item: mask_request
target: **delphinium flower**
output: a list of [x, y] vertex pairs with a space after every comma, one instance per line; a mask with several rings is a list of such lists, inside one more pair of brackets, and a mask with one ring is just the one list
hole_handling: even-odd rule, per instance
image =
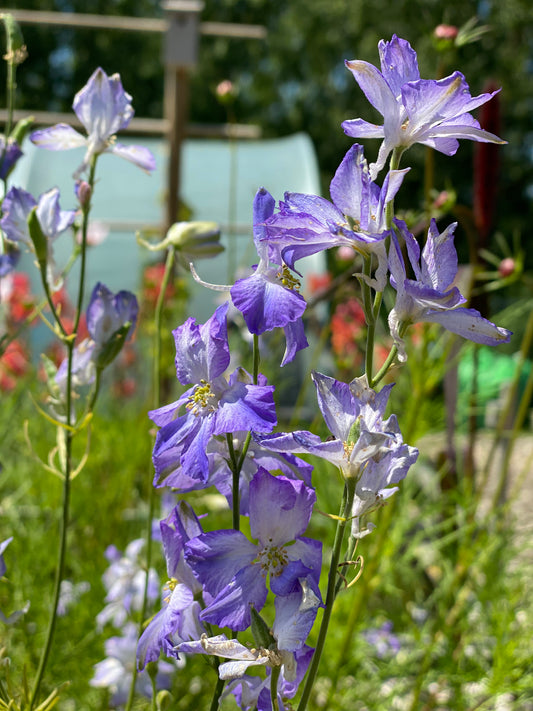
[[267, 240], [265, 222], [273, 215], [275, 202], [269, 192], [262, 188], [256, 194], [253, 205], [253, 237], [260, 261], [252, 275], [236, 281], [230, 290], [233, 303], [243, 316], [250, 333], [259, 335], [277, 328], [283, 328], [286, 339], [286, 348], [281, 365], [285, 365], [293, 360], [297, 352], [308, 345], [303, 326], [302, 317], [306, 307], [305, 299], [299, 292], [299, 282], [282, 258], [279, 247]]
[[352, 535], [360, 537], [372, 530], [372, 523], [364, 530], [360, 530], [361, 518], [374, 509], [399, 489], [395, 485], [404, 478], [409, 468], [417, 460], [418, 450], [403, 443], [396, 416], [392, 415], [385, 420], [384, 415], [392, 385], [387, 385], [378, 393], [369, 388], [366, 376], [354, 379], [350, 384], [344, 383], [314, 371], [313, 378], [317, 391], [318, 403], [325, 421], [333, 437], [325, 441], [307, 430], [256, 437], [263, 446], [282, 452], [313, 454], [329, 461], [337, 466], [345, 479], [354, 479], [356, 483], [352, 514]]
[[[74, 386], [79, 387], [92, 383], [95, 376], [95, 370], [102, 369], [112, 362], [126, 341], [131, 338], [135, 328], [138, 312], [138, 303], [134, 294], [124, 290], [114, 293], [103, 284], [98, 281], [92, 292], [86, 313], [86, 320], [89, 337], [81, 341], [74, 349], [71, 370]], [[65, 389], [68, 369], [68, 359], [64, 359], [57, 371], [55, 381], [62, 391]]]
[[75, 210], [61, 210], [59, 204], [59, 189], [53, 188], [39, 196], [38, 201], [28, 192], [20, 188], [12, 187], [5, 196], [2, 205], [3, 216], [0, 222], [0, 226], [9, 240], [16, 243], [22, 242], [31, 252], [35, 251], [34, 245], [31, 238], [28, 223], [28, 219], [32, 210], [36, 207], [36, 216], [43, 234], [47, 241], [47, 252], [46, 259], [49, 285], [53, 288], [59, 288], [61, 282], [54, 273], [54, 265], [52, 253], [52, 245], [57, 236], [70, 227], [75, 220]]
[[[173, 468], [181, 466], [189, 478], [208, 482], [209, 468], [206, 447], [211, 437], [240, 430], [266, 432], [271, 432], [276, 422], [275, 407], [273, 399], [273, 386], [266, 385], [266, 379], [261, 375], [258, 379], [258, 384], [254, 384], [250, 375], [243, 368], [238, 368], [226, 379], [223, 374], [230, 362], [226, 317], [228, 303], [217, 308], [211, 319], [199, 326], [192, 317], [173, 332], [176, 348], [176, 373], [180, 384], [193, 384], [177, 401], [149, 413], [150, 418], [160, 427], [153, 452], [153, 459], [156, 472], [155, 481], [168, 476]], [[186, 414], [179, 414], [183, 407]]]
[[384, 165], [391, 151], [396, 148], [404, 150], [416, 143], [427, 145], [447, 155], [454, 155], [458, 148], [458, 138], [484, 142], [506, 143], [495, 135], [481, 129], [478, 121], [473, 118], [470, 112], [491, 99], [495, 92], [472, 97], [464, 76], [459, 71], [439, 80], [424, 80], [420, 78], [416, 53], [407, 41], [393, 35], [390, 42], [380, 41], [378, 45], [381, 65], [381, 71], [371, 64], [361, 60], [346, 61], [346, 66], [352, 73], [368, 100], [384, 118], [383, 125], [372, 124], [360, 118], [344, 121], [342, 126], [346, 134], [354, 138], [383, 138], [376, 163], [370, 166], [371, 174], [374, 179]]
[[[249, 444], [239, 477], [239, 506], [241, 515], [249, 515], [249, 484], [260, 467], [272, 473], [279, 472], [289, 479], [301, 479], [307, 486], [311, 486], [311, 475], [313, 466], [294, 455], [274, 452], [264, 448], [253, 440]], [[210, 469], [209, 480], [227, 500], [231, 509], [233, 505], [233, 493], [231, 483], [231, 470], [228, 464], [227, 455], [227, 445], [218, 438], [212, 438], [207, 449]], [[238, 452], [242, 451], [246, 436], [245, 432], [234, 432], [233, 437], [233, 443], [234, 451]]]
[[310, 578], [318, 587], [321, 559], [321, 543], [302, 536], [308, 525], [316, 497], [314, 491], [298, 480], [290, 480], [283, 476], [274, 477], [265, 470], [260, 469], [250, 483], [249, 515], [251, 535], [258, 543], [251, 542], [238, 530], [223, 530], [205, 533], [189, 541], [185, 547], [185, 558], [209, 595], [213, 598], [199, 616], [202, 620], [235, 630], [244, 630], [251, 624], [251, 606], [259, 612], [267, 599], [266, 577], [269, 576], [270, 588], [275, 595], [287, 595], [299, 589], [299, 578]]
[[394, 198], [408, 169], [390, 171], [384, 181], [382, 189], [372, 181], [362, 147], [356, 144], [349, 149], [337, 170], [330, 184], [331, 202], [318, 196], [295, 193], [286, 193], [277, 213], [266, 220], [267, 244], [278, 243], [283, 258], [291, 268], [298, 259], [329, 248], [341, 246], [350, 247], [367, 258], [374, 255], [377, 261], [376, 278], [369, 283], [381, 292], [386, 284], [387, 262], [385, 240], [390, 234], [390, 228], [387, 224], [386, 207]]
[[[281, 672], [278, 682], [278, 692], [280, 708], [284, 708], [282, 699], [290, 699], [295, 695], [299, 684], [305, 673], [313, 651], [305, 642], [316, 618], [317, 610], [321, 605], [320, 600], [314, 592], [317, 583], [311, 578], [300, 578], [298, 589], [288, 595], [277, 596], [275, 600], [275, 621], [271, 630], [263, 631], [261, 640], [254, 637], [254, 647], [250, 648], [233, 639], [228, 639], [225, 634], [209, 637], [205, 633], [199, 640], [179, 644], [176, 649], [180, 653], [196, 653], [219, 656], [230, 660], [218, 665], [219, 678], [230, 681], [224, 694], [233, 693], [240, 708], [250, 708], [253, 699], [258, 708], [271, 709], [270, 694], [270, 669], [281, 666]], [[246, 671], [253, 666], [266, 666], [268, 676], [262, 681], [256, 676], [247, 676]], [[267, 625], [262, 621], [262, 626]]]
[[65, 616], [71, 607], [77, 603], [85, 592], [89, 591], [91, 587], [89, 581], [81, 581], [78, 583], [74, 583], [70, 580], [64, 579], [61, 583], [60, 595], [57, 608], [57, 612], [58, 616]]
[[[217, 436], [210, 439], [206, 448], [208, 471], [206, 480], [191, 477], [186, 468], [182, 467], [179, 461], [171, 461], [169, 468], [160, 472], [160, 479], [154, 483], [158, 487], [171, 487], [175, 493], [184, 493], [213, 486], [228, 500], [229, 507], [233, 507], [232, 474], [228, 459], [228, 447], [226, 437]], [[289, 478], [300, 479], [310, 486], [313, 466], [295, 456], [269, 451], [252, 440], [248, 444], [247, 451], [239, 474], [239, 506], [241, 515], [248, 515], [249, 484], [258, 469], [262, 467], [272, 472], [277, 470]], [[240, 455], [247, 440], [247, 432], [232, 432], [233, 448], [237, 455]]]
[[[136, 539], [129, 543], [124, 553], [120, 551], [113, 545], [109, 546], [105, 554], [110, 565], [102, 577], [107, 593], [105, 600], [106, 604], [102, 611], [96, 617], [98, 627], [103, 628], [105, 624], [110, 623], [120, 629], [131, 613], [141, 611], [145, 582], [147, 573], [143, 566], [140, 555], [145, 543], [144, 539]], [[159, 597], [159, 584], [157, 574], [153, 568], [148, 573], [148, 599], [151, 604]]]
[[0, 133], [0, 180], [5, 181], [15, 166], [16, 163], [23, 153], [17, 141], [11, 137], [6, 140], [4, 135]]
[[366, 642], [374, 648], [377, 656], [381, 658], [393, 656], [397, 654], [401, 648], [401, 644], [397, 636], [392, 632], [393, 624], [389, 619], [382, 624], [381, 628], [370, 629], [363, 631], [362, 635]]
[[5, 238], [5, 236], [2, 232], [0, 235], [0, 279], [11, 273], [15, 268], [20, 258], [21, 252], [15, 244]]
[[[107, 688], [111, 694], [110, 702], [113, 708], [125, 704], [129, 696], [135, 665], [135, 649], [138, 637], [137, 632], [137, 626], [131, 622], [127, 622], [122, 628], [122, 636], [115, 636], [105, 640], [105, 649], [106, 659], [94, 665], [94, 676], [89, 682], [91, 686], [98, 688]], [[161, 661], [158, 666], [155, 682], [157, 689], [170, 689], [177, 662], [172, 663]], [[152, 682], [147, 672], [143, 671], [137, 675], [135, 686], [136, 691], [148, 698], [152, 698]]]
[[199, 620], [200, 605], [196, 598], [202, 593], [202, 586], [195, 577], [190, 567], [184, 559], [184, 546], [191, 539], [203, 533], [200, 523], [189, 504], [182, 500], [172, 511], [167, 518], [160, 523], [161, 538], [167, 567], [168, 581], [163, 588], [162, 608], [149, 622], [139, 640], [137, 651], [138, 668], [142, 670], [147, 663], [158, 660], [161, 651], [168, 657], [177, 657], [175, 647], [179, 642], [197, 638], [206, 631]]
[[89, 167], [93, 158], [105, 152], [114, 154], [133, 163], [145, 171], [150, 172], [155, 169], [155, 160], [149, 149], [136, 145], [126, 146], [115, 141], [115, 133], [127, 127], [134, 113], [131, 103], [131, 96], [125, 92], [118, 74], [108, 76], [103, 69], [97, 68], [83, 88], [76, 94], [73, 104], [74, 111], [87, 132], [87, 137], [81, 134], [69, 125], [61, 123], [51, 127], [35, 131], [31, 134], [30, 139], [36, 145], [51, 150], [64, 150], [86, 146], [86, 153], [82, 163], [74, 174], [74, 178], [79, 178]]
[[481, 316], [477, 310], [459, 306], [467, 301], [453, 284], [457, 274], [457, 255], [453, 241], [453, 233], [458, 223], [453, 223], [440, 234], [434, 219], [430, 225], [426, 243], [421, 254], [419, 245], [403, 221], [395, 220], [405, 241], [410, 264], [415, 279], [408, 279], [402, 254], [398, 240], [394, 237], [389, 254], [389, 261], [392, 285], [397, 291], [396, 302], [388, 317], [391, 334], [398, 349], [398, 358], [403, 361], [406, 357], [402, 335], [407, 325], [421, 321], [438, 323], [446, 329], [477, 343], [489, 345], [496, 345], [509, 342], [511, 332], [494, 324]]

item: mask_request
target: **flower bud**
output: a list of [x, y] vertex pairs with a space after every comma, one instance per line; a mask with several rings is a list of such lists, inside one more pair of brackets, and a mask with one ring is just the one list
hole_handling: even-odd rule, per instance
[[436, 39], [443, 40], [454, 40], [457, 36], [459, 31], [457, 27], [452, 25], [444, 24], [439, 24], [435, 29], [433, 34]]
[[88, 208], [92, 194], [92, 189], [88, 182], [80, 180], [76, 182], [75, 191], [76, 195], [82, 208]]
[[516, 268], [516, 264], [514, 259], [510, 257], [503, 259], [500, 263], [498, 269], [499, 275], [503, 278], [512, 275]]
[[215, 222], [179, 222], [172, 225], [168, 231], [164, 242], [167, 246], [172, 245], [181, 251], [187, 262], [198, 259], [214, 257], [223, 251], [224, 247], [220, 243], [220, 230]]

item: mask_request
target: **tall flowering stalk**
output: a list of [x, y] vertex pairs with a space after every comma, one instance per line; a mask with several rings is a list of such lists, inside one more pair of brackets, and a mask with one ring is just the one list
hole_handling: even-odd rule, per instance
[[[164, 526], [169, 576], [170, 595], [143, 635], [138, 650], [140, 668], [161, 649], [169, 656], [198, 653], [230, 660], [212, 665], [219, 677], [211, 708], [216, 708], [220, 697], [232, 694], [241, 709], [278, 710], [296, 696], [299, 683], [305, 679], [297, 710], [304, 711], [310, 700], [337, 595], [356, 581], [362, 571], [362, 558], [353, 560], [358, 542], [376, 527], [368, 516], [387, 503], [418, 457], [418, 450], [404, 442], [395, 414], [386, 415], [392, 384], [376, 389], [395, 362], [406, 360], [405, 339], [410, 324], [427, 320], [477, 343], [492, 345], [508, 342], [511, 334], [467, 307], [455, 284], [457, 257], [453, 243], [454, 224], [441, 231], [433, 220], [423, 250], [404, 222], [394, 217], [394, 199], [409, 168], [400, 168], [400, 159], [410, 146], [419, 142], [453, 156], [461, 139], [503, 144], [503, 140], [481, 128], [470, 112], [491, 99], [493, 93], [472, 97], [465, 78], [458, 72], [438, 81], [420, 79], [416, 54], [406, 41], [394, 36], [390, 42], [380, 41], [381, 71], [366, 62], [350, 61], [347, 65], [373, 106], [384, 116], [381, 127], [356, 118], [342, 124], [348, 136], [382, 138], [377, 163], [368, 166], [360, 144], [349, 149], [330, 184], [332, 202], [317, 196], [287, 192], [278, 206], [264, 188], [259, 189], [253, 205], [254, 240], [259, 260], [251, 275], [225, 287], [256, 343], [263, 332], [283, 327], [288, 342], [282, 366], [307, 345], [302, 318], [306, 305], [298, 290], [296, 262], [303, 257], [336, 247], [350, 247], [359, 258], [360, 299], [367, 326], [365, 373], [346, 384], [320, 372], [313, 372], [319, 408], [331, 435], [325, 440], [311, 431], [271, 432], [275, 423], [271, 388], [255, 366], [253, 382], [242, 370], [223, 375], [230, 361], [226, 321], [229, 306], [223, 305], [200, 327], [191, 319], [175, 330], [177, 378], [190, 387], [179, 400], [149, 413], [160, 429], [154, 446], [155, 486], [172, 486], [178, 494], [215, 485], [234, 505], [234, 529], [218, 531], [184, 529], [177, 518], [173, 527]], [[303, 453], [328, 460], [340, 471], [343, 489], [334, 538], [324, 602], [319, 588], [320, 544], [302, 535], [309, 521], [315, 496], [298, 454]], [[395, 302], [387, 317], [393, 344], [383, 364], [376, 373], [373, 359], [376, 329], [389, 281]], [[314, 653], [304, 643], [320, 607], [324, 610]], [[267, 598], [274, 598], [275, 619], [268, 621], [262, 616]], [[248, 516], [251, 541], [240, 531], [238, 516]], [[249, 629], [255, 644], [251, 650], [236, 638]], [[252, 665], [266, 667], [264, 679], [245, 673]], [[389, 157], [389, 170], [379, 186], [376, 181]], [[228, 626], [232, 631], [232, 640], [214, 629]]]
[[[155, 167], [153, 156], [145, 148], [120, 146], [114, 142], [114, 133], [127, 125], [133, 113], [131, 98], [123, 89], [118, 75], [109, 77], [99, 68], [74, 99], [74, 109], [87, 131], [86, 138], [64, 124], [34, 132], [29, 138], [36, 144], [54, 151], [86, 144], [87, 151], [83, 162], [74, 175], [77, 210], [64, 211], [59, 208], [59, 191], [55, 188], [45, 193], [37, 200], [29, 193], [15, 186], [10, 189], [3, 202], [0, 226], [9, 243], [23, 245], [35, 255], [52, 321], [47, 323], [66, 349], [66, 356], [57, 370], [50, 365], [48, 371], [49, 407], [43, 414], [57, 427], [58, 457], [51, 456], [46, 467], [63, 479], [63, 496], [59, 545], [53, 596], [48, 630], [28, 704], [30, 711], [38, 704], [41, 684], [51, 651], [57, 618], [67, 550], [67, 531], [69, 526], [71, 481], [83, 468], [86, 458], [75, 464], [72, 452], [74, 438], [87, 427], [99, 393], [102, 372], [116, 357], [134, 330], [138, 309], [135, 295], [124, 291], [113, 293], [101, 282], [94, 287], [86, 312], [88, 338], [80, 341], [80, 329], [84, 305], [88, 227], [98, 156], [104, 152], [113, 152], [132, 161], [148, 172]], [[75, 246], [71, 261], [80, 258], [80, 272], [73, 321], [69, 322], [55, 305], [54, 292], [61, 286], [62, 275], [57, 273], [53, 258], [53, 241], [72, 224], [81, 214], [81, 245]], [[78, 397], [87, 390], [85, 408], [78, 410]]]

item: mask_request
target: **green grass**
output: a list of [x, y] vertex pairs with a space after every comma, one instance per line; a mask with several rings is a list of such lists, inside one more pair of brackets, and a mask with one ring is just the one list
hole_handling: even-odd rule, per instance
[[[364, 558], [364, 573], [355, 585], [339, 594], [311, 708], [370, 710], [397, 709], [435, 709], [459, 711], [474, 709], [533, 709], [533, 674], [530, 643], [533, 630], [533, 611], [527, 565], [532, 551], [516, 550], [512, 516], [500, 513], [484, 520], [471, 516], [471, 499], [459, 489], [441, 492], [441, 475], [424, 455], [390, 504], [372, 516], [378, 528], [359, 543], [358, 551]], [[144, 403], [108, 404], [105, 413], [95, 417], [88, 465], [73, 483], [66, 577], [74, 582], [89, 581], [91, 588], [58, 624], [53, 649], [43, 686], [43, 693], [68, 680], [58, 708], [64, 711], [109, 709], [107, 693], [89, 686], [95, 664], [104, 658], [104, 638], [118, 632], [107, 626], [102, 635], [95, 629], [95, 618], [104, 605], [105, 591], [100, 577], [108, 565], [103, 552], [112, 542], [122, 551], [131, 540], [145, 535], [147, 511], [146, 498], [152, 477], [150, 424]], [[38, 663], [51, 600], [59, 527], [61, 482], [38, 466], [31, 456], [22, 433], [23, 420], [30, 420], [30, 436], [34, 450], [44, 459], [54, 436], [53, 427], [37, 416], [24, 386], [4, 403], [0, 418], [2, 475], [0, 481], [0, 541], [11, 535], [15, 538], [6, 551], [7, 577], [0, 582], [0, 608], [7, 614], [30, 600], [30, 611], [15, 625], [2, 629], [2, 644], [10, 657], [13, 682], [20, 683], [25, 670], [31, 682]], [[198, 656], [175, 675], [173, 710], [208, 709], [215, 681], [212, 669]], [[318, 492], [318, 510], [336, 514], [343, 485], [336, 470], [317, 462], [313, 480]], [[389, 620], [402, 645], [399, 654], [380, 657], [361, 634]], [[210, 513], [204, 524], [207, 529], [231, 526], [228, 514], [214, 510], [210, 496], [200, 492], [192, 496], [197, 513]], [[323, 540], [325, 566], [333, 538], [334, 521], [316, 512], [308, 534]], [[166, 573], [159, 553], [155, 561], [164, 582]], [[149, 700], [137, 699], [135, 709], [150, 709]], [[222, 708], [236, 708], [230, 698]], [[317, 637], [316, 625], [309, 644]]]

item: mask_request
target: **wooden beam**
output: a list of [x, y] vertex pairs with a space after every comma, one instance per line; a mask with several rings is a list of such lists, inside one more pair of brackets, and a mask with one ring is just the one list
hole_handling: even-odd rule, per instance
[[[6, 8], [0, 8], [0, 13], [11, 14], [19, 24], [33, 24], [70, 27], [156, 33], [163, 34], [167, 29], [169, 23], [165, 19], [141, 17], [126, 17], [111, 15], [100, 15], [84, 13], [76, 13], [28, 10], [21, 10]], [[214, 22], [202, 22], [200, 26], [200, 34], [204, 35], [243, 39], [264, 39], [267, 35], [266, 27], [260, 25]]]
[[[185, 136], [197, 138], [225, 138], [248, 139], [252, 140], [261, 138], [261, 127], [257, 125], [237, 124], [202, 124], [188, 123]], [[74, 113], [17, 110], [13, 113], [15, 122], [31, 115], [35, 120], [35, 126], [48, 126], [63, 122], [79, 129], [82, 125]], [[126, 128], [120, 132], [142, 135], [165, 135], [169, 129], [169, 124], [166, 119], [134, 117]], [[4, 125], [7, 121], [7, 110], [0, 109], [0, 125]]]

